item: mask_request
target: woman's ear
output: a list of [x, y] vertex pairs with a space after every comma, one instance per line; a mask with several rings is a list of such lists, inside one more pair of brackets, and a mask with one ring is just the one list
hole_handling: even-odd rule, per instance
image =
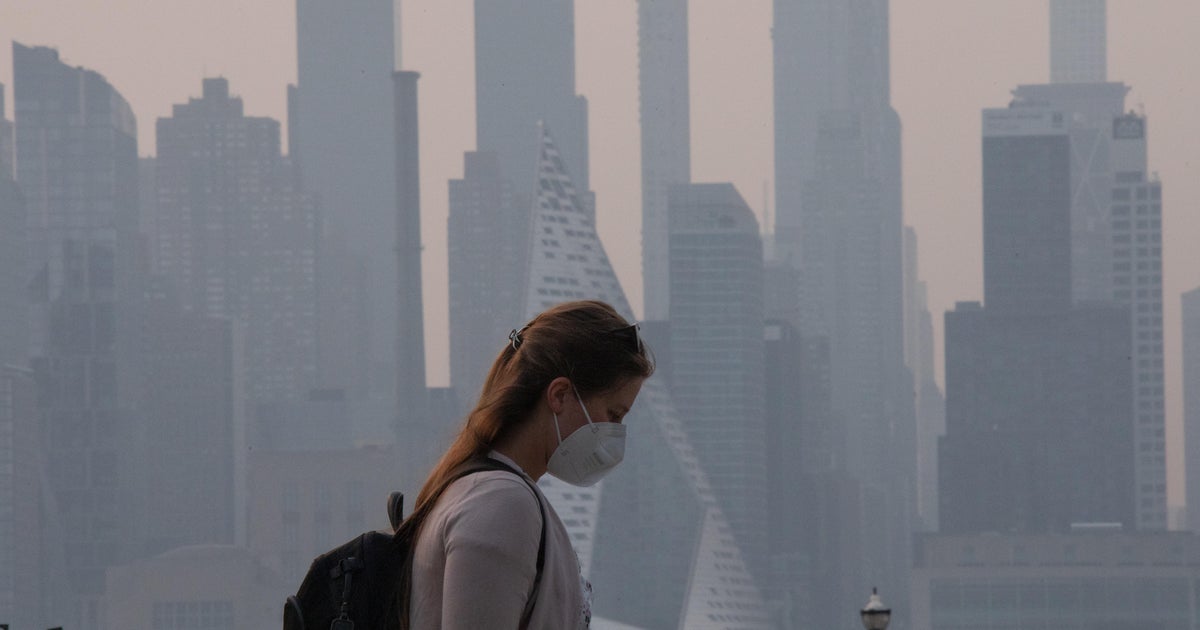
[[572, 390], [571, 381], [565, 377], [557, 377], [547, 386], [545, 394], [546, 402], [550, 409], [555, 414], [561, 414], [566, 406], [567, 398], [570, 394]]

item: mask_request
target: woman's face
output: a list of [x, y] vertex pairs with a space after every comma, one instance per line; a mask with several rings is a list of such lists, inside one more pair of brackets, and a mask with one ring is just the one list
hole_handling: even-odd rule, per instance
[[645, 379], [635, 378], [626, 381], [616, 387], [606, 391], [584, 396], [581, 400], [586, 407], [587, 415], [586, 417], [573, 389], [568, 389], [563, 401], [563, 411], [559, 414], [560, 432], [564, 440], [577, 429], [587, 424], [589, 416], [593, 423], [610, 422], [621, 423], [632, 407]]

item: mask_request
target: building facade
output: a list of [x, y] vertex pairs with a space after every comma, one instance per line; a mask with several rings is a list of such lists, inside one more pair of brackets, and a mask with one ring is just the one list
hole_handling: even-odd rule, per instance
[[316, 384], [317, 306], [316, 268], [317, 246], [316, 205], [311, 197], [300, 190], [280, 151], [280, 124], [273, 119], [244, 116], [242, 99], [230, 96], [228, 82], [222, 78], [204, 79], [203, 96], [175, 106], [171, 117], [158, 119], [154, 181], [155, 187], [154, 248], [157, 271], [175, 282], [183, 308], [196, 314], [230, 319], [242, 333], [248, 400], [256, 402], [299, 399]]
[[517, 196], [530, 200], [536, 193], [539, 124], [543, 124], [555, 134], [563, 161], [589, 211], [595, 211], [589, 185], [588, 118], [586, 98], [576, 94], [574, 3], [566, 0], [476, 0], [474, 4], [475, 30], [475, 66], [477, 150], [494, 152], [497, 156], [503, 176], [509, 180]]
[[449, 182], [448, 248], [451, 381], [459, 401], [460, 415], [475, 405], [488, 369], [505, 342], [509, 331], [521, 327], [525, 321], [525, 277], [529, 256], [530, 204], [521, 202], [508, 179], [503, 176], [498, 154], [491, 152], [467, 152], [464, 157], [464, 177]]
[[296, 3], [298, 80], [293, 103], [289, 153], [299, 168], [306, 190], [317, 196], [321, 210], [321, 318], [319, 387], [345, 389], [354, 400], [371, 400], [368, 413], [387, 415], [384, 424], [390, 424], [395, 414], [395, 336], [398, 329], [397, 280], [397, 207], [394, 78], [396, 52], [394, 0], [366, 0], [349, 6], [321, 0], [301, 0]]
[[644, 319], [652, 321], [665, 321], [669, 314], [669, 263], [668, 194], [670, 186], [690, 182], [690, 126], [687, 0], [640, 0], [638, 4], [639, 106], [641, 129], [642, 198], [642, 248], [644, 303]]
[[766, 582], [766, 455], [767, 443], [764, 414], [763, 291], [763, 254], [757, 219], [732, 184], [685, 184], [672, 186], [668, 195], [669, 223], [670, 352], [674, 364], [672, 394], [694, 448], [703, 463], [711, 485], [756, 578]]
[[1200, 543], [1195, 535], [1182, 533], [1127, 533], [1096, 528], [1053, 535], [984, 535], [970, 536], [926, 535], [918, 538], [913, 577], [913, 627], [935, 630], [1020, 630], [1032, 628], [1106, 628], [1114, 630], [1157, 629], [1188, 630], [1200, 623], [1196, 594], [1200, 584]]
[[1112, 302], [1073, 304], [1071, 292], [1071, 157], [1068, 118], [1061, 110], [1015, 102], [1010, 108], [983, 112], [984, 304], [962, 303], [946, 316], [946, 435], [941, 439], [939, 455], [940, 531], [950, 533], [1010, 532], [1027, 533], [1063, 532], [1076, 522], [1115, 522], [1131, 528], [1137, 523], [1134, 489], [1133, 429], [1128, 416], [1133, 404], [1129, 308]]
[[28, 283], [32, 300], [31, 354], [39, 390], [39, 410], [44, 431], [44, 458], [57, 464], [47, 470], [49, 490], [62, 523], [60, 540], [55, 541], [66, 559], [74, 603], [59, 611], [65, 624], [94, 629], [102, 624], [97, 597], [103, 591], [104, 570], [135, 553], [140, 539], [140, 500], [133, 482], [140, 475], [136, 345], [137, 302], [141, 287], [138, 276], [137, 219], [137, 128], [131, 107], [99, 73], [63, 64], [54, 49], [13, 44], [17, 182], [26, 193]]

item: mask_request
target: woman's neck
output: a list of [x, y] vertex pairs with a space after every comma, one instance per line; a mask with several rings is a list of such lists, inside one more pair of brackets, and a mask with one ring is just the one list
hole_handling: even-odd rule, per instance
[[548, 458], [546, 450], [544, 423], [538, 422], [536, 415], [517, 424], [517, 429], [500, 439], [493, 445], [493, 449], [512, 460], [530, 477], [536, 482], [546, 471]]

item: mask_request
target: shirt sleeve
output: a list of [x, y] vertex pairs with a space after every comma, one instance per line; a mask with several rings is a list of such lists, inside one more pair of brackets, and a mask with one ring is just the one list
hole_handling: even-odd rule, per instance
[[469, 478], [476, 485], [468, 490], [458, 510], [447, 518], [444, 541], [446, 563], [443, 580], [442, 630], [461, 630], [482, 628], [517, 629], [536, 574], [536, 562], [542, 524], [537, 500], [525, 482], [510, 475]]

